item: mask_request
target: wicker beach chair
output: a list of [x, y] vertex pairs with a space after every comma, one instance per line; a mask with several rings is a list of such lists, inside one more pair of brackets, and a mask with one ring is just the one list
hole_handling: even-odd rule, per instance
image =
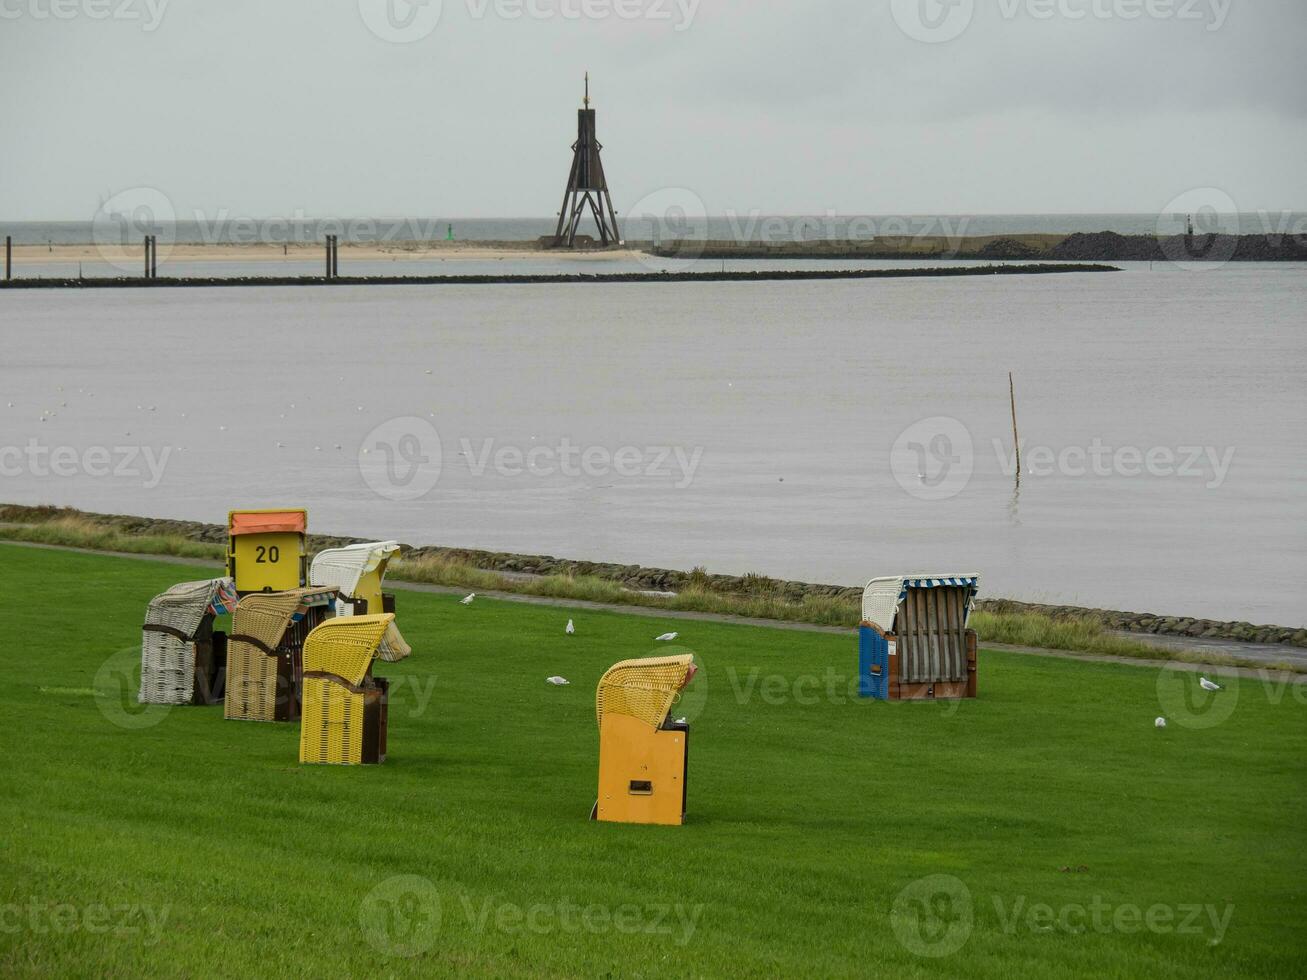
[[596, 692], [596, 715], [600, 733], [599, 794], [591, 818], [602, 821], [647, 824], [679, 825], [685, 822], [689, 725], [670, 721], [669, 713], [696, 671], [691, 654], [618, 663], [603, 675]]
[[[327, 586], [337, 588], [342, 596], [337, 609], [337, 616], [395, 613], [394, 595], [383, 592], [384, 577], [390, 561], [401, 549], [397, 541], [359, 544], [323, 551], [313, 558], [309, 573], [309, 582], [315, 586]], [[390, 662], [402, 660], [411, 654], [411, 649], [400, 634], [396, 624], [392, 622], [381, 644], [380, 659]]]
[[382, 607], [388, 603], [382, 592], [384, 576], [390, 560], [398, 553], [400, 546], [396, 541], [387, 541], [352, 545], [318, 552], [311, 563], [309, 579], [313, 585], [330, 586], [339, 590], [344, 598], [356, 605], [355, 614], [377, 614], [394, 611]]
[[307, 638], [304, 650], [303, 709], [299, 758], [301, 763], [351, 765], [383, 763], [386, 758], [388, 681], [370, 674], [381, 643], [395, 616], [391, 614], [336, 618], [317, 627]]
[[859, 640], [859, 691], [861, 696], [883, 700], [918, 700], [975, 698], [977, 694], [976, 633], [967, 627], [979, 585], [978, 575], [927, 576], [915, 575], [871, 579], [864, 592]]
[[173, 705], [200, 705], [216, 703], [221, 696], [222, 667], [226, 654], [226, 634], [213, 629], [215, 618], [230, 611], [236, 600], [233, 582], [226, 578], [178, 584], [149, 602], [143, 627], [141, 677], [138, 699], [141, 703]]
[[272, 722], [294, 721], [299, 718], [303, 644], [310, 632], [333, 613], [338, 593], [330, 588], [307, 588], [278, 593], [255, 593], [243, 597], [235, 608], [228, 648], [225, 711], [226, 719]]

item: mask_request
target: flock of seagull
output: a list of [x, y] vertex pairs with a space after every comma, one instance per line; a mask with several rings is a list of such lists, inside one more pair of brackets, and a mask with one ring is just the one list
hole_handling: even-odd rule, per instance
[[[1223, 691], [1223, 686], [1216, 683], [1205, 676], [1200, 676], [1200, 685], [1203, 690], [1212, 693]], [[678, 639], [680, 634], [676, 632], [668, 632], [655, 638], [655, 642], [672, 642]], [[557, 677], [549, 677], [546, 682], [558, 686], [565, 686], [570, 683], [565, 678]], [[565, 629], [566, 635], [574, 635], [576, 631], [574, 620], [568, 619]], [[1169, 723], [1165, 717], [1158, 717], [1155, 721], [1155, 727], [1159, 729], [1166, 729]], [[471, 605], [478, 596], [473, 592], [460, 601], [462, 605]]]
[[[669, 632], [656, 637], [654, 642], [673, 642], [679, 638], [679, 632]], [[565, 678], [558, 676], [546, 678], [546, 683], [556, 686], [567, 686], [571, 683]], [[471, 593], [460, 601], [460, 605], [469, 606], [474, 603], [477, 597], [477, 593]], [[565, 629], [565, 635], [575, 635], [576, 631], [574, 620], [568, 619]]]

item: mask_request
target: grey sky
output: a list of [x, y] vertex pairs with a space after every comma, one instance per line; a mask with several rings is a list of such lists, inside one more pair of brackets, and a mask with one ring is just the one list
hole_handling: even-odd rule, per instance
[[[565, 183], [583, 70], [590, 69], [609, 178], [620, 213], [659, 188], [689, 188], [711, 212], [823, 213], [1157, 212], [1187, 189], [1212, 186], [1227, 192], [1242, 210], [1307, 207], [1307, 4], [1300, 0], [974, 0], [844, 0], [766, 5], [758, 0], [446, 0], [432, 29], [433, 6], [411, 8], [392, 0], [0, 0], [0, 77], [5, 95], [0, 220], [90, 220], [101, 196], [144, 185], [167, 194], [179, 214], [294, 215], [544, 216], [555, 212]], [[405, 44], [384, 40], [377, 33], [416, 38]]]

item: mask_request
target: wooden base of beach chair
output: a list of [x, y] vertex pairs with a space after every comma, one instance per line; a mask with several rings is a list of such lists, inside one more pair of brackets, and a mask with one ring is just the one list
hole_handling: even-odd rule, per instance
[[209, 634], [206, 638], [197, 636], [195, 647], [194, 686], [191, 704], [207, 706], [222, 703], [225, 687], [227, 644], [227, 634], [222, 631], [214, 631], [209, 624]]
[[686, 817], [689, 725], [670, 723], [654, 731], [647, 722], [626, 715], [610, 714], [603, 719], [601, 730], [598, 799], [593, 815], [597, 821], [657, 825], [682, 825]]
[[346, 765], [370, 765], [383, 763], [386, 759], [388, 720], [388, 681], [384, 678], [368, 677], [363, 685], [351, 685], [338, 676], [312, 671], [304, 676], [304, 714], [302, 719], [300, 763]]
[[978, 695], [977, 638], [975, 631], [967, 630], [956, 640], [964, 659], [963, 676], [909, 681], [904, 680], [904, 664], [900, 638], [893, 634], [884, 633], [873, 624], [863, 622], [859, 632], [859, 693], [861, 697], [892, 701], [951, 700], [975, 699]]

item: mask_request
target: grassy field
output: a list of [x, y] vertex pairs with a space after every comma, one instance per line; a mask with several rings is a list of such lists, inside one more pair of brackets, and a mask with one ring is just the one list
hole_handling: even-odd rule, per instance
[[[299, 767], [298, 728], [223, 721], [220, 707], [141, 710], [133, 701], [140, 624], [148, 598], [197, 570], [170, 564], [0, 545], [0, 660], [4, 673], [6, 781], [0, 807], [0, 973], [7, 975], [331, 975], [1072, 977], [1282, 977], [1300, 973], [1307, 928], [1303, 858], [1307, 850], [1307, 713], [1302, 692], [1235, 680], [1203, 710], [1191, 676], [1138, 667], [981, 652], [981, 700], [960, 704], [887, 705], [847, 697], [856, 651], [840, 636], [608, 614], [403, 593], [398, 613], [415, 656], [379, 670], [392, 679], [389, 761], [377, 768]], [[677, 829], [590, 824], [598, 754], [592, 697], [599, 674], [616, 660], [659, 652], [651, 637], [673, 628], [705, 668], [676, 712], [692, 717], [688, 825]], [[562, 689], [544, 683], [557, 673], [573, 681]]]

